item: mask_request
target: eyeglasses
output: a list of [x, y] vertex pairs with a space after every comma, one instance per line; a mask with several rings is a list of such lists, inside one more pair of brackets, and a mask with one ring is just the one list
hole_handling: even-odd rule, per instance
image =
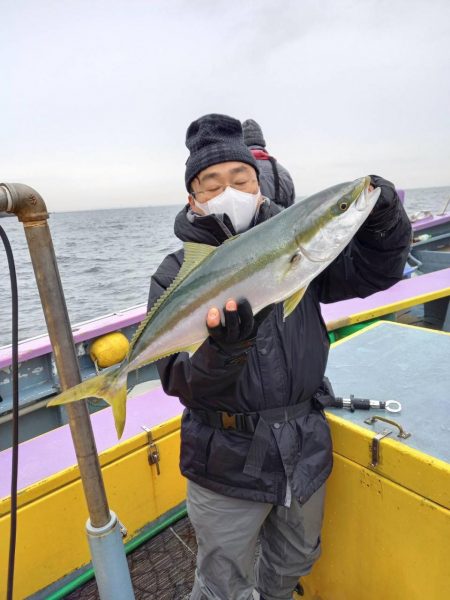
[[202, 202], [205, 202], [219, 195], [224, 192], [227, 187], [231, 187], [237, 190], [248, 192], [252, 193], [254, 183], [257, 183], [257, 179], [253, 179], [234, 183], [231, 185], [215, 185], [213, 188], [204, 190], [199, 190], [195, 192], [191, 191], [191, 195], [196, 199], [198, 199]]

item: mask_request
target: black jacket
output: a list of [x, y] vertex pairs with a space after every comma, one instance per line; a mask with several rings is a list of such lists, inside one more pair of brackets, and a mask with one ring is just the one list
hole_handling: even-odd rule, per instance
[[[350, 244], [333, 263], [311, 283], [303, 299], [293, 313], [283, 322], [282, 303], [277, 306], [259, 328], [255, 345], [238, 360], [232, 360], [209, 337], [191, 358], [183, 352], [158, 362], [158, 370], [166, 394], [178, 396], [186, 408], [182, 418], [180, 468], [185, 476], [201, 485], [224, 495], [281, 505], [285, 504], [290, 493], [301, 502], [305, 502], [326, 479], [331, 471], [332, 457], [330, 433], [324, 414], [316, 408], [307, 414], [270, 426], [269, 438], [260, 458], [261, 468], [252, 473], [246, 466], [253, 438], [253, 434], [212, 427], [193, 417], [201, 409], [234, 413], [247, 413], [307, 403], [322, 383], [328, 358], [329, 341], [319, 304], [359, 296], [363, 297], [388, 287], [400, 280], [408, 252], [411, 232], [409, 221], [396, 195], [387, 209], [379, 199], [376, 208]], [[213, 215], [201, 217], [193, 215], [186, 206], [176, 217], [175, 234], [182, 240], [219, 245], [231, 235], [232, 227], [225, 215], [225, 223]], [[176, 276], [183, 259], [183, 249], [165, 258], [152, 278], [149, 299], [150, 307]], [[281, 210], [267, 200], [260, 210], [257, 223], [265, 220]]]

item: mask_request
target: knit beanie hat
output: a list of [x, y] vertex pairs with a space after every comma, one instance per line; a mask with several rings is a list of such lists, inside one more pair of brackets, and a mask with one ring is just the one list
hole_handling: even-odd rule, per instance
[[240, 121], [229, 116], [218, 114], [208, 114], [191, 123], [186, 134], [186, 145], [190, 153], [186, 163], [185, 181], [187, 190], [191, 192], [190, 185], [193, 179], [203, 170], [215, 164], [231, 161], [237, 161], [246, 163], [252, 166], [259, 176], [257, 164], [252, 154], [244, 142]]
[[243, 132], [244, 140], [247, 146], [251, 146], [255, 145], [265, 147], [266, 145], [262, 130], [258, 123], [252, 119], [248, 119], [242, 123]]

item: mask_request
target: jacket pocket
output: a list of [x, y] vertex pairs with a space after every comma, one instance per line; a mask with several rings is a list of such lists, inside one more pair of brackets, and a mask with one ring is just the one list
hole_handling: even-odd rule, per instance
[[297, 426], [301, 431], [302, 441], [302, 451], [296, 466], [294, 473], [293, 484], [295, 496], [302, 502], [306, 502], [308, 498], [322, 481], [324, 473], [329, 473], [332, 463], [332, 447], [330, 429], [327, 421], [322, 412], [313, 410], [306, 418], [297, 421]]
[[206, 472], [209, 453], [211, 443], [215, 430], [207, 425], [200, 423], [193, 419], [189, 413], [183, 416], [181, 435], [181, 447], [180, 464], [182, 472], [193, 468], [199, 475], [204, 475]]

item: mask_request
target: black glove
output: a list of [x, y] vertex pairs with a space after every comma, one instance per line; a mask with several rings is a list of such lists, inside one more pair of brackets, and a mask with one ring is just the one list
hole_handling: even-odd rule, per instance
[[252, 309], [247, 299], [242, 299], [237, 302], [237, 311], [229, 311], [224, 308], [225, 325], [220, 324], [216, 327], [208, 327], [208, 331], [210, 336], [219, 347], [228, 353], [232, 353], [236, 351], [248, 349], [254, 344], [258, 328], [262, 322], [270, 313], [273, 309], [274, 305], [270, 305], [261, 310], [257, 315], [253, 316]]
[[379, 187], [381, 190], [380, 195], [373, 209], [363, 226], [363, 230], [377, 233], [387, 231], [396, 225], [399, 219], [401, 203], [393, 183], [377, 175], [370, 175], [371, 183], [375, 188]]

